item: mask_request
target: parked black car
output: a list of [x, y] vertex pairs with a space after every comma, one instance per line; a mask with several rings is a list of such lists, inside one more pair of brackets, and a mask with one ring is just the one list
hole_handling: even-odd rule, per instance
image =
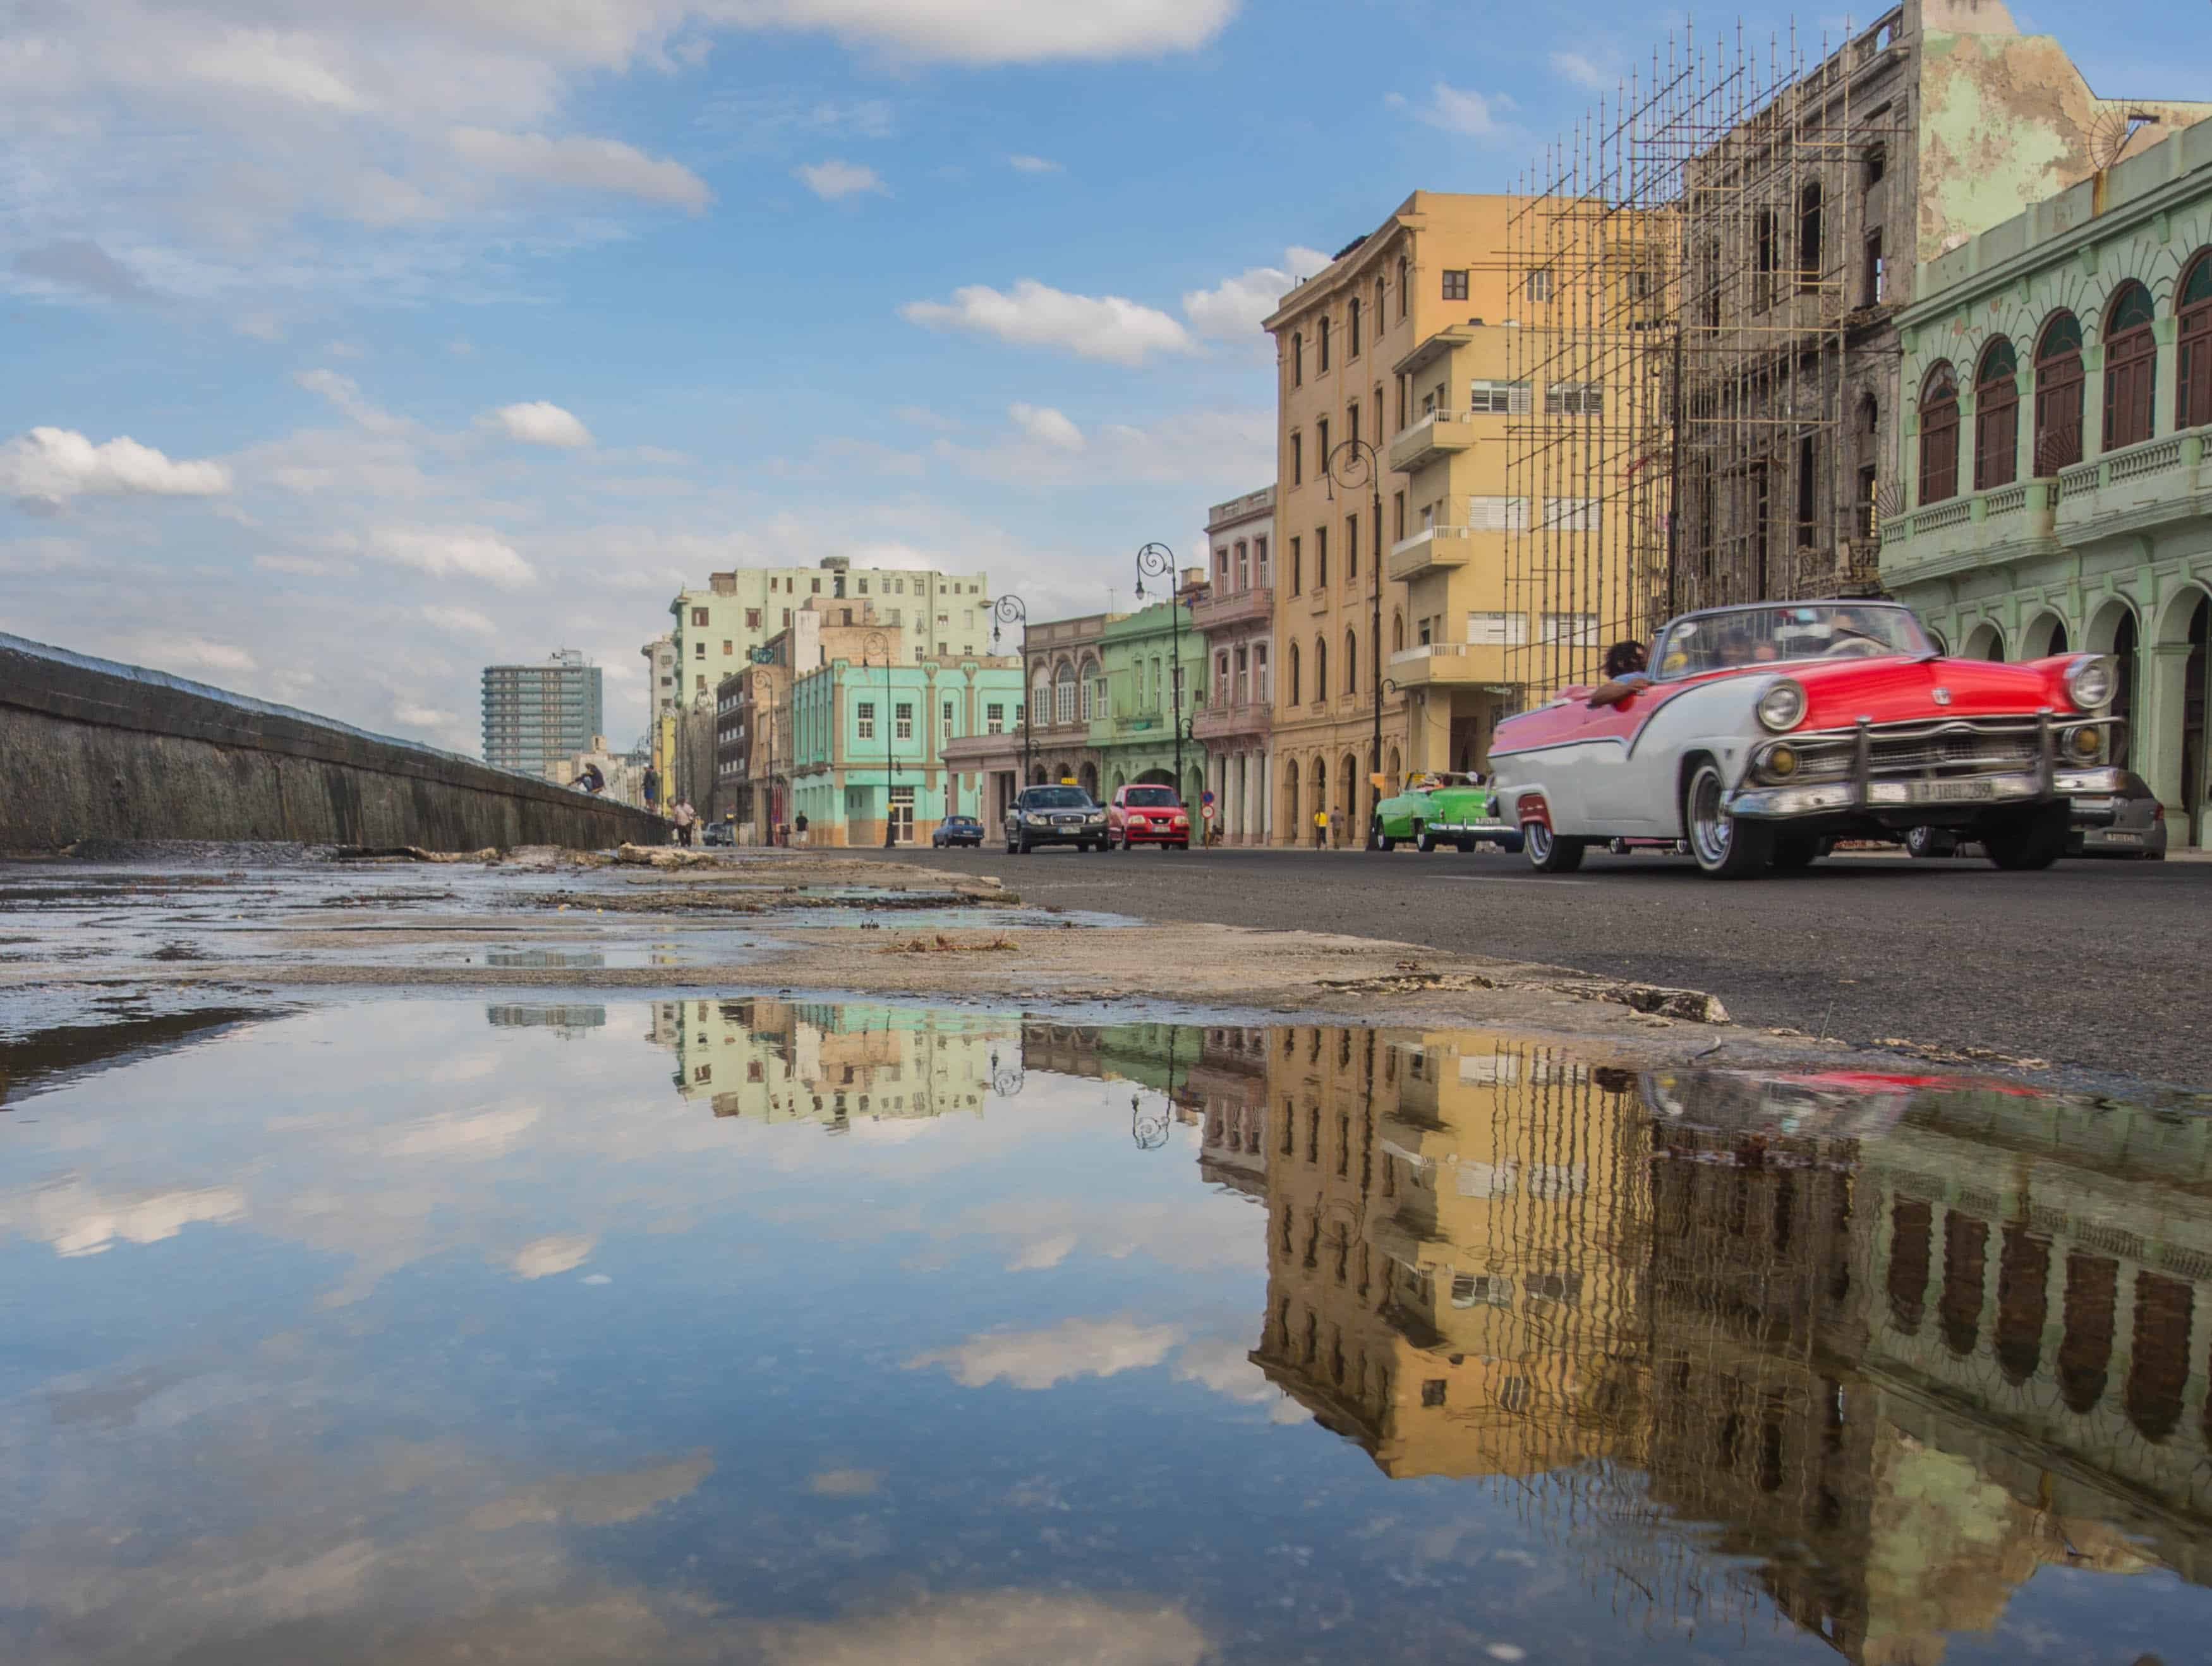
[[[2166, 854], [2167, 837], [2162, 803], [2140, 775], [2130, 771], [2121, 774], [2121, 788], [2117, 793], [2077, 796], [2072, 802], [2072, 826], [2065, 853], [2069, 856], [2113, 856], [2162, 861]], [[1905, 846], [1912, 856], [1929, 858], [1959, 854], [1963, 842], [1944, 830], [1917, 826], [1909, 831]]]
[[975, 818], [962, 815], [947, 816], [931, 834], [933, 848], [965, 847], [980, 848], [983, 839], [983, 825]]
[[1080, 787], [1061, 785], [1028, 787], [1020, 792], [1007, 816], [1006, 848], [1009, 854], [1026, 854], [1037, 847], [1048, 844], [1071, 844], [1084, 851], [1102, 850], [1108, 845], [1107, 812]]

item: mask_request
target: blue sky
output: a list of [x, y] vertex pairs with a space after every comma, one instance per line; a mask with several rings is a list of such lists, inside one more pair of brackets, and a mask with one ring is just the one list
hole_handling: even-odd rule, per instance
[[[1151, 538], [1194, 548], [1205, 507], [1264, 483], [1271, 470], [1272, 359], [1253, 325], [1291, 277], [1371, 228], [1411, 189], [1506, 190], [1533, 154], [1681, 20], [1672, 11], [1625, 4], [1449, 6], [1358, 0], [0, 0], [0, 628], [183, 673], [473, 751], [478, 666], [579, 645], [605, 666], [613, 739], [643, 727], [643, 642], [677, 586], [728, 564], [853, 557], [985, 570], [1041, 616], [1129, 599], [1131, 551]], [[2022, 11], [2022, 25], [2057, 33], [2103, 94], [2202, 97], [2212, 9], [2063, 4]], [[1755, 30], [1786, 24], [1783, 8], [1752, 6]]]

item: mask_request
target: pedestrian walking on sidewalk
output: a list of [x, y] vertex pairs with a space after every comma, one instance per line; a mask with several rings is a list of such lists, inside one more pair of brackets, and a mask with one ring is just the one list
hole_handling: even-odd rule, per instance
[[1326, 811], [1317, 811], [1314, 817], [1316, 849], [1326, 848], [1329, 818]]
[[684, 846], [691, 846], [694, 842], [697, 818], [696, 811], [687, 798], [680, 798], [672, 812], [671, 818], [676, 830], [677, 842]]

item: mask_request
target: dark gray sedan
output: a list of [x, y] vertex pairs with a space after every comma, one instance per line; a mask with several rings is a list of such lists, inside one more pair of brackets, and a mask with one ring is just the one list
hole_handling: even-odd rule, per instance
[[[2069, 857], [2118, 857], [2162, 860], [2166, 854], [2167, 839], [2163, 806], [2140, 775], [2124, 770], [2118, 793], [2078, 796], [2072, 800], [2072, 830], [2065, 853]], [[1931, 827], [1911, 828], [1905, 842], [1907, 851], [1915, 857], [1935, 858], [1959, 854], [1964, 843], [1948, 830]]]

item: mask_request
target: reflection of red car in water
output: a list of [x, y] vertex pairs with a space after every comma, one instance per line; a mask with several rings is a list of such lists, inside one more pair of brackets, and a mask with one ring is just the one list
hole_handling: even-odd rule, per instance
[[1145, 842], [1188, 850], [1190, 840], [1190, 818], [1173, 787], [1152, 784], [1133, 784], [1118, 787], [1108, 806], [1109, 844], [1126, 850]]
[[2021, 1084], [1980, 1077], [1841, 1070], [1787, 1072], [1691, 1071], [1648, 1073], [1640, 1080], [1645, 1108], [1663, 1119], [1723, 1130], [1863, 1140], [1880, 1138], [1893, 1128], [1913, 1101], [1923, 1094], [1984, 1093], [2030, 1098], [2044, 1097], [2039, 1090]]

